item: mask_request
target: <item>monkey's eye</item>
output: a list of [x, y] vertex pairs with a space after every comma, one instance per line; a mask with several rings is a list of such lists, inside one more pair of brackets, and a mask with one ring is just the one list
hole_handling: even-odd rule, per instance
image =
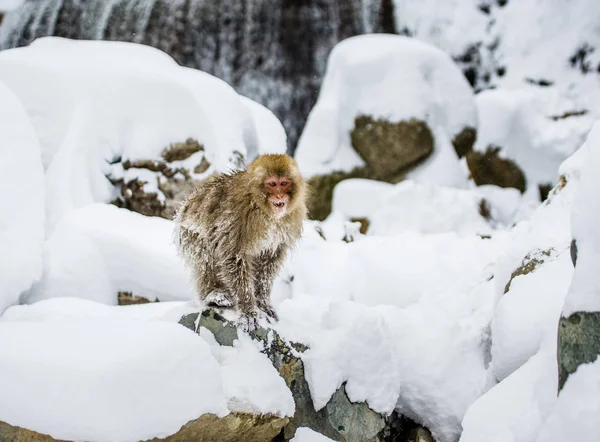
[[279, 184], [283, 187], [286, 187], [289, 183], [287, 181], [283, 181]]
[[272, 181], [268, 182], [268, 184], [270, 187], [274, 187], [276, 186], [276, 182], [275, 181]]

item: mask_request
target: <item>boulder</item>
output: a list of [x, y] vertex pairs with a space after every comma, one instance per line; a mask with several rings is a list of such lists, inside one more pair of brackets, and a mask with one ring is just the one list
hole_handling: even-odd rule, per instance
[[499, 155], [500, 148], [495, 146], [489, 146], [485, 152], [471, 151], [466, 154], [467, 164], [472, 178], [477, 186], [490, 184], [505, 188], [510, 187], [518, 189], [523, 194], [526, 189], [526, 179], [523, 172], [516, 163], [509, 159], [503, 158]]
[[594, 362], [600, 354], [600, 312], [576, 312], [567, 317], [561, 317], [558, 332], [558, 348], [559, 390], [561, 390], [569, 376], [576, 371], [579, 365]]
[[400, 174], [417, 165], [431, 154], [434, 148], [434, 139], [426, 122], [415, 119], [393, 123], [366, 115], [356, 117], [354, 128], [351, 133], [352, 146], [365, 162], [370, 172], [370, 178], [392, 182], [400, 180]]

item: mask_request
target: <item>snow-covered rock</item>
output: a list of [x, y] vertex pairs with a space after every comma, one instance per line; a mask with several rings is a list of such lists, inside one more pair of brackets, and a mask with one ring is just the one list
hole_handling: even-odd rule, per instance
[[575, 151], [583, 142], [593, 120], [589, 114], [585, 115], [559, 118], [566, 112], [577, 108], [576, 101], [567, 106], [561, 99], [558, 91], [555, 87], [541, 88], [533, 86], [524, 86], [514, 90], [497, 89], [482, 92], [476, 96], [480, 124], [475, 149], [483, 152], [490, 146], [499, 147], [502, 155], [514, 161], [524, 171], [527, 181], [527, 190], [532, 198], [538, 198], [538, 185], [554, 185], [558, 179], [558, 169], [561, 163]]
[[[473, 94], [466, 80], [449, 56], [437, 48], [414, 39], [391, 35], [366, 35], [347, 39], [337, 45], [330, 54], [326, 73], [317, 103], [310, 114], [296, 151], [296, 159], [307, 177], [339, 170], [348, 171], [366, 164], [352, 144], [351, 134], [359, 117], [373, 119], [367, 125], [403, 123], [415, 125], [412, 134], [407, 133], [409, 139], [418, 139], [425, 130], [433, 143], [433, 153], [423, 165], [409, 175], [416, 179], [431, 180], [443, 184], [462, 185], [466, 182], [465, 173], [460, 167], [451, 141], [466, 128], [477, 128], [477, 118]], [[393, 162], [386, 161], [386, 169], [402, 155], [402, 149], [394, 155], [394, 147], [382, 141], [382, 152], [388, 152]], [[417, 128], [417, 122], [425, 123], [424, 128]], [[378, 132], [386, 132], [380, 127]]]
[[0, 195], [2, 195], [2, 208], [0, 216], [0, 315], [9, 306], [16, 303], [20, 295], [27, 291], [42, 274], [42, 251], [44, 236], [44, 197], [43, 172], [40, 147], [31, 123], [22, 105], [17, 98], [5, 85], [0, 82]]
[[44, 246], [44, 273], [42, 279], [24, 300], [29, 303], [56, 297], [79, 297], [111, 305], [117, 303], [117, 292], [127, 292], [153, 300], [158, 299], [162, 301], [192, 299], [194, 295], [189, 274], [178, 254], [173, 241], [173, 222], [154, 217], [148, 217], [110, 205], [97, 203], [73, 211], [62, 218], [54, 233]]
[[[118, 441], [135, 441], [166, 437], [179, 431], [182, 425], [190, 423], [195, 432], [212, 434], [205, 426], [228, 432], [245, 431], [250, 441], [264, 441], [267, 436], [251, 435], [264, 430], [272, 439], [287, 421], [284, 417], [294, 415], [294, 403], [290, 392], [257, 343], [241, 335], [231, 347], [219, 347], [210, 331], [203, 329], [199, 336], [176, 323], [186, 313], [197, 311], [197, 305], [170, 302], [126, 307], [107, 306], [83, 299], [59, 298], [11, 308], [0, 318], [0, 342], [4, 351], [0, 359], [0, 384], [3, 390], [3, 399], [0, 404], [0, 421], [63, 440]], [[143, 410], [138, 419], [130, 417], [132, 410]], [[252, 416], [267, 415], [262, 422], [254, 422]], [[38, 393], [44, 396], [39, 400], [32, 400]]]
[[119, 157], [126, 159], [156, 159], [168, 144], [193, 138], [204, 147], [207, 160], [211, 166], [202, 176], [214, 170], [227, 170], [238, 166], [240, 158], [245, 158], [251, 149], [254, 153], [263, 151], [262, 143], [266, 144], [264, 151], [286, 151], [281, 125], [263, 109], [250, 104], [224, 82], [203, 72], [181, 67], [165, 54], [147, 46], [118, 42], [78, 41], [55, 38], [43, 38], [26, 47], [0, 52], [0, 78], [21, 100], [33, 124], [42, 149], [42, 157], [46, 173], [46, 197], [47, 231], [52, 232], [63, 215], [74, 209], [95, 202], [109, 202], [114, 196], [114, 188], [105, 176], [110, 170], [108, 163]]
[[0, 421], [46, 434], [61, 440], [77, 440], [130, 442], [166, 436], [177, 432], [182, 425], [208, 412], [224, 417], [228, 412], [217, 362], [213, 358], [208, 344], [179, 325], [162, 322], [84, 321], [80, 318], [74, 321], [49, 323], [0, 321], [0, 344], [3, 350], [0, 360], [0, 384], [3, 394], [0, 403]]

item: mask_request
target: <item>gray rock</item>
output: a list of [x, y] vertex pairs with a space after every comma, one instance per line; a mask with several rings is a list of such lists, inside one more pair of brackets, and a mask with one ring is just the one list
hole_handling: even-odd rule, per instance
[[562, 317], [559, 324], [558, 339], [559, 392], [561, 390], [569, 376], [576, 371], [579, 365], [595, 361], [600, 354], [600, 312], [577, 312], [567, 317]]

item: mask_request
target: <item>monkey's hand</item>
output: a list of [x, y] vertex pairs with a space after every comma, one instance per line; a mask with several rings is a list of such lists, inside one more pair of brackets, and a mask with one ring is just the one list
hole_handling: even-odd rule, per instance
[[269, 323], [273, 323], [278, 322], [279, 318], [275, 310], [271, 304], [269, 303], [262, 303], [258, 306], [259, 310], [259, 314], [261, 317], [265, 317], [266, 319]]
[[257, 317], [253, 314], [249, 315], [242, 314], [242, 316], [237, 320], [236, 324], [238, 328], [245, 332], [251, 332], [256, 330], [259, 326]]

